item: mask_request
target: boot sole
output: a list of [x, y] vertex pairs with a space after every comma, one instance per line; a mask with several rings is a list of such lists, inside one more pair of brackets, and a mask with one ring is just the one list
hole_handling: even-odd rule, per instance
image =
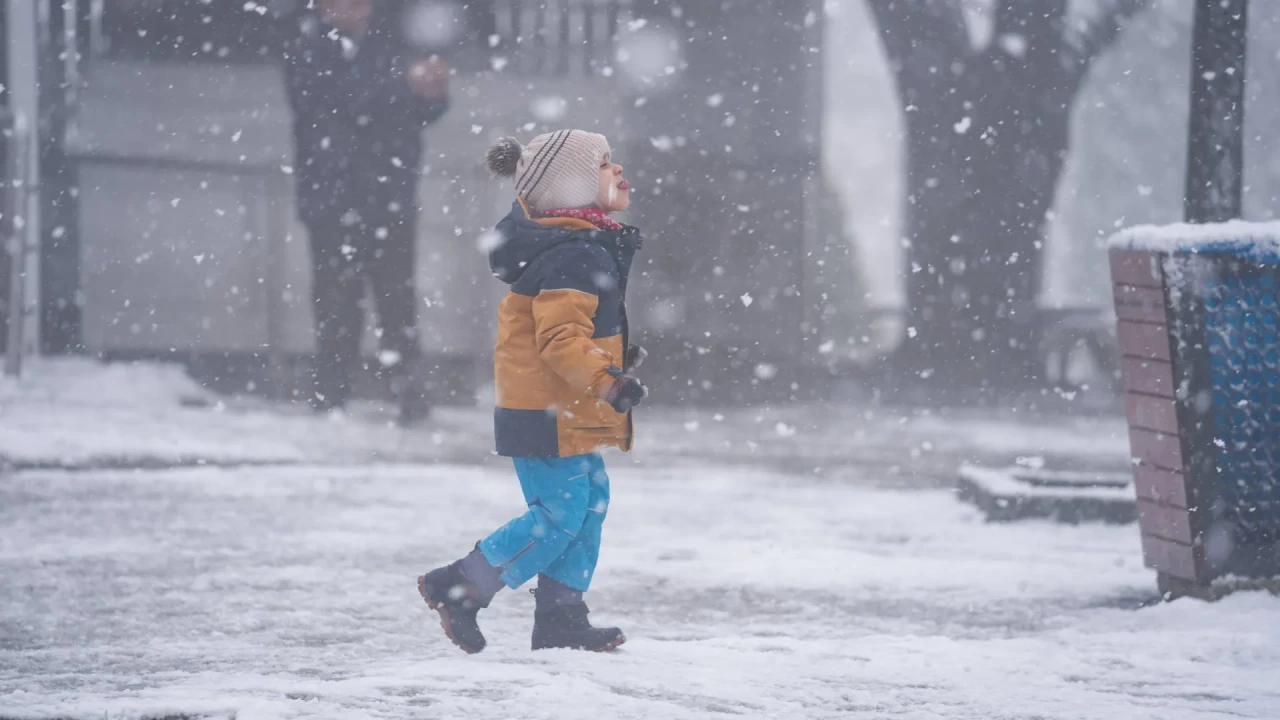
[[435, 611], [440, 615], [441, 627], [448, 638], [454, 645], [468, 654], [478, 654], [484, 648], [473, 648], [459, 641], [451, 629], [451, 621], [446, 605], [432, 598], [425, 584], [425, 576], [418, 576], [418, 591], [430, 609]]
[[587, 650], [591, 652], [597, 652], [601, 653], [608, 652], [612, 652], [616, 650], [627, 641], [625, 634], [620, 634], [619, 637], [612, 642], [604, 646], [597, 648], [588, 648]]
[[533, 648], [534, 651], [556, 649], [563, 649], [602, 653], [612, 652], [616, 650], [627, 641], [625, 634], [620, 634], [615, 640], [607, 644], [598, 647], [590, 648], [582, 646], [559, 646], [537, 647]]

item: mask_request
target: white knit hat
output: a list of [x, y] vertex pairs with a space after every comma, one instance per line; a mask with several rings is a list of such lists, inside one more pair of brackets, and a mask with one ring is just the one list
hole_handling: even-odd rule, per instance
[[559, 130], [536, 137], [523, 149], [514, 138], [502, 138], [490, 148], [486, 157], [487, 167], [496, 175], [515, 178], [515, 191], [536, 211], [587, 207], [594, 203], [599, 194], [600, 170], [604, 157], [612, 151], [604, 135], [578, 130]]

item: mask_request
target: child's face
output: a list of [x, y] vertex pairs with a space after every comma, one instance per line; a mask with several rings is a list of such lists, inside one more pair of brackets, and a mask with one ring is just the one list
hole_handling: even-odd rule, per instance
[[611, 155], [605, 154], [600, 170], [600, 180], [599, 191], [596, 201], [597, 206], [602, 210], [608, 213], [625, 211], [630, 205], [630, 186], [623, 177], [623, 167], [611, 161]]

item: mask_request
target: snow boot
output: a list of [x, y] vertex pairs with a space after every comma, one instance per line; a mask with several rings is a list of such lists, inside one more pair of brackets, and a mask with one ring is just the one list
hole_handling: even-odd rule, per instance
[[398, 404], [397, 424], [403, 428], [411, 428], [421, 425], [429, 419], [431, 412], [431, 407], [426, 395], [426, 381], [421, 371], [415, 367], [421, 362], [412, 362], [408, 372], [392, 380], [392, 393]]
[[486, 641], [477, 623], [477, 615], [479, 610], [488, 606], [490, 597], [485, 598], [462, 572], [460, 561], [432, 571], [418, 578], [418, 589], [428, 606], [439, 613], [442, 627], [448, 638], [458, 647], [469, 654], [479, 653], [486, 647]]
[[420, 426], [430, 418], [431, 408], [425, 397], [419, 394], [407, 394], [400, 399], [399, 411], [397, 419], [397, 425], [402, 428], [412, 428]]
[[532, 638], [532, 650], [561, 648], [584, 650], [596, 652], [610, 652], [626, 642], [625, 636], [619, 628], [597, 628], [592, 626], [588, 619], [589, 610], [585, 603], [577, 602], [540, 609], [536, 612]]

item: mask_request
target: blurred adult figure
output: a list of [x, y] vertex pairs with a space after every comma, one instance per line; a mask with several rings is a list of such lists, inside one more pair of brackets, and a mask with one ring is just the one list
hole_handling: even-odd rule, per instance
[[414, 282], [418, 180], [424, 148], [423, 129], [440, 118], [448, 108], [449, 68], [438, 57], [414, 58], [400, 30], [397, 15], [389, 0], [319, 0], [291, 21], [283, 59], [288, 96], [294, 113], [295, 175], [298, 213], [308, 230], [313, 267], [313, 296], [317, 351], [309, 402], [318, 412], [343, 407], [350, 396], [352, 375], [359, 364], [366, 286], [371, 287], [380, 333], [379, 373], [389, 374], [400, 408], [401, 424], [411, 424], [426, 417], [425, 379], [417, 328], [417, 294]]

